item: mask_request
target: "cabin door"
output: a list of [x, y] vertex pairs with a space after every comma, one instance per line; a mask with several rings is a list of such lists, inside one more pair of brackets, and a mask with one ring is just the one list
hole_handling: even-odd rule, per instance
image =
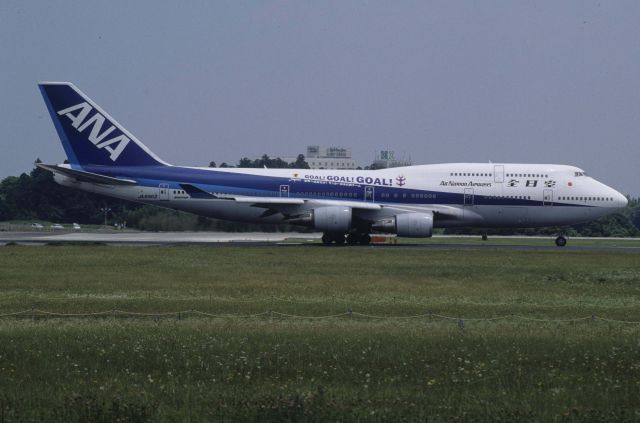
[[374, 200], [374, 187], [372, 186], [365, 186], [364, 191], [364, 201], [367, 202], [373, 202]]
[[504, 181], [504, 165], [494, 165], [494, 182], [497, 183], [503, 183]]
[[289, 185], [280, 185], [280, 197], [289, 197]]
[[464, 196], [463, 205], [466, 206], [473, 206], [474, 204], [474, 192], [473, 188], [465, 188], [464, 191]]
[[553, 190], [549, 189], [544, 189], [543, 192], [543, 206], [551, 206], [553, 203]]
[[162, 183], [163, 184], [159, 184], [159, 200], [166, 201], [170, 200], [169, 199], [169, 186], [168, 184]]

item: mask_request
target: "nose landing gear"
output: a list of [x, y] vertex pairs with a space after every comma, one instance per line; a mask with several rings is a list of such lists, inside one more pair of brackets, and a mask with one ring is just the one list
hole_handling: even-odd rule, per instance
[[566, 245], [567, 241], [567, 240], [562, 234], [555, 239], [555, 242], [556, 246], [560, 247], [564, 247]]

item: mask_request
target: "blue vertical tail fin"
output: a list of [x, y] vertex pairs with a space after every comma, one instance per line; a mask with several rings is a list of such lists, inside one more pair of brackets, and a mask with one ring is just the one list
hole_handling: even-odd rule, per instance
[[88, 165], [115, 166], [158, 166], [169, 165], [158, 157], [114, 119], [71, 83], [67, 82], [41, 82], [39, 87], [70, 163], [74, 167], [82, 167]]

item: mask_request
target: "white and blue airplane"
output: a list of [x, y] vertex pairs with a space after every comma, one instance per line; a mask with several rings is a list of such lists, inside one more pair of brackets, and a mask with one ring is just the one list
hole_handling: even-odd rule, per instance
[[[53, 172], [55, 180], [62, 185], [117, 198], [179, 210], [213, 218], [256, 223], [279, 223], [308, 226], [324, 233], [322, 240], [325, 244], [369, 244], [371, 231], [391, 233], [404, 237], [431, 237], [433, 228], [462, 227], [485, 228], [563, 226], [589, 221], [614, 212], [628, 205], [626, 197], [610, 187], [590, 177], [581, 169], [568, 165], [490, 163], [455, 163], [413, 166], [376, 170], [343, 170], [204, 168], [171, 165], [161, 159], [75, 86], [67, 82], [42, 82], [39, 87], [68, 158], [68, 164], [38, 166]], [[561, 234], [555, 239], [558, 246], [566, 245], [566, 238]]]

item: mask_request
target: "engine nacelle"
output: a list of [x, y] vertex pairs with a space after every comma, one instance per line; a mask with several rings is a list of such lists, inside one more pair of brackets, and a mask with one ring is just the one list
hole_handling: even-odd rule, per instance
[[406, 237], [431, 237], [433, 230], [433, 213], [407, 213], [394, 216], [393, 218], [385, 219], [377, 222], [373, 224], [372, 228], [376, 230], [384, 232], [395, 233], [399, 236]]
[[337, 206], [329, 206], [318, 208], [313, 210], [313, 226], [317, 229], [326, 232], [344, 233], [348, 232], [351, 227], [352, 217], [352, 211], [351, 207]]

